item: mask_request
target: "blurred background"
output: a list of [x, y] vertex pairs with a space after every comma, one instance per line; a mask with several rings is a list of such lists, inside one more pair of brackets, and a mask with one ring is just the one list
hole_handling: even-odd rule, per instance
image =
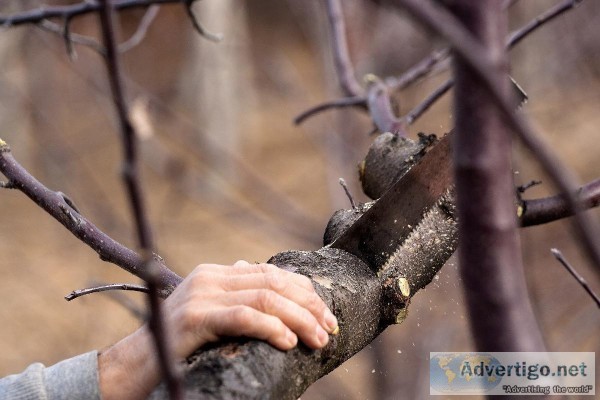
[[[363, 111], [350, 109], [326, 112], [297, 127], [291, 122], [297, 114], [316, 103], [341, 96], [333, 66], [324, 1], [276, 0], [205, 0], [194, 5], [194, 12], [206, 29], [224, 34], [224, 40], [216, 45], [195, 33], [182, 5], [161, 6], [143, 41], [123, 54], [128, 95], [143, 149], [143, 181], [159, 252], [170, 267], [183, 276], [200, 263], [232, 263], [237, 260], [264, 261], [284, 249], [319, 249], [326, 224], [333, 211], [350, 206], [337, 178], [345, 178], [356, 198], [363, 201], [356, 170], [373, 138], [371, 122]], [[75, 45], [76, 56], [69, 58], [61, 36], [35, 26], [0, 28], [0, 137], [9, 143], [16, 158], [49, 188], [68, 194], [87, 218], [124, 245], [135, 247], [131, 218], [118, 172], [121, 158], [120, 142], [102, 58], [88, 47]], [[48, 365], [86, 351], [106, 347], [137, 328], [139, 321], [114, 299], [100, 293], [67, 303], [62, 296], [96, 282], [137, 282], [136, 278], [105, 262], [18, 191], [0, 190], [0, 376], [20, 371], [34, 360]], [[531, 98], [523, 111], [533, 117], [562, 158], [586, 182], [599, 176], [600, 74], [600, 3], [590, 0], [531, 35], [511, 52], [513, 75]], [[429, 351], [473, 351], [456, 263], [452, 258], [429, 286], [414, 298], [406, 322], [388, 329], [373, 344], [307, 390], [302, 399], [382, 399], [427, 397], [429, 392]], [[558, 247], [599, 292], [592, 270], [576, 243], [569, 220], [522, 230], [527, 279], [536, 313], [550, 351], [600, 351], [600, 313], [589, 297], [550, 254], [550, 247]], [[350, 50], [359, 80], [368, 72], [381, 76], [398, 75], [442, 43], [403, 15], [361, 0], [343, 0]], [[451, 95], [447, 95], [410, 129], [413, 137], [419, 132], [443, 134], [452, 128]], [[401, 111], [406, 113], [449, 75], [442, 71], [398, 94]], [[548, 0], [517, 1], [510, 9], [511, 29], [517, 28], [557, 2]], [[530, 154], [515, 146], [516, 183], [546, 178]], [[3, 0], [0, 6], [3, 15], [41, 6], [76, 2]], [[121, 38], [124, 43], [136, 30], [146, 12], [138, 10], [121, 13]], [[72, 32], [98, 37], [96, 16], [73, 19]], [[544, 184], [529, 190], [525, 197], [539, 197], [554, 193], [552, 185]], [[134, 302], [143, 306], [142, 296], [125, 294]]]

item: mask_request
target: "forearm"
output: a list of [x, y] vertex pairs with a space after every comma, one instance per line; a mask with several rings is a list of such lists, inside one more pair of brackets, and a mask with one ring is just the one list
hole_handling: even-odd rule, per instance
[[154, 349], [152, 338], [145, 325], [132, 334], [110, 347], [99, 352], [98, 360], [99, 384], [103, 400], [122, 399], [145, 399], [160, 381], [160, 372]]

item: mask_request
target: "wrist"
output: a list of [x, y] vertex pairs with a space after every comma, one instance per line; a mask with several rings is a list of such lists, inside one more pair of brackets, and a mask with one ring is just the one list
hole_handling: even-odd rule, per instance
[[119, 399], [145, 399], [160, 381], [160, 373], [153, 347], [152, 337], [145, 324], [136, 331], [115, 344], [99, 352], [98, 359], [98, 364], [100, 391], [104, 400]]

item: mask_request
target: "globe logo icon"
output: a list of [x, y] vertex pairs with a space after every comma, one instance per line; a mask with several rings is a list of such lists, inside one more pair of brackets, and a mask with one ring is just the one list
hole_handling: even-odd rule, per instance
[[500, 365], [499, 361], [494, 357], [485, 353], [439, 353], [432, 356], [430, 360], [430, 385], [432, 389], [442, 394], [465, 394], [469, 393], [476, 394], [482, 394], [496, 387], [502, 379], [502, 376], [495, 375], [496, 367]]

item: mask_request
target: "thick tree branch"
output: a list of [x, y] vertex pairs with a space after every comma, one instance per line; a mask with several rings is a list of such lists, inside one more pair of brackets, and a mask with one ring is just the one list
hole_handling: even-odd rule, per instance
[[[331, 371], [371, 342], [390, 324], [401, 323], [407, 315], [407, 307], [411, 297], [419, 290], [429, 283], [455, 249], [458, 237], [455, 219], [448, 214], [445, 204], [446, 200], [441, 200], [439, 204], [428, 212], [399, 250], [387, 269], [378, 276], [369, 266], [354, 256], [341, 250], [325, 247], [315, 252], [291, 251], [276, 255], [268, 261], [287, 270], [306, 275], [312, 279], [317, 291], [337, 317], [340, 328], [339, 335], [330, 337], [330, 343], [322, 350], [312, 351], [301, 345], [289, 352], [282, 352], [261, 341], [234, 340], [228, 343], [203, 348], [189, 358], [186, 375], [186, 394], [189, 398], [218, 399], [228, 398], [245, 399], [266, 398], [288, 400], [296, 399], [314, 382]], [[162, 399], [165, 394], [165, 386], [157, 388], [150, 399]]]

